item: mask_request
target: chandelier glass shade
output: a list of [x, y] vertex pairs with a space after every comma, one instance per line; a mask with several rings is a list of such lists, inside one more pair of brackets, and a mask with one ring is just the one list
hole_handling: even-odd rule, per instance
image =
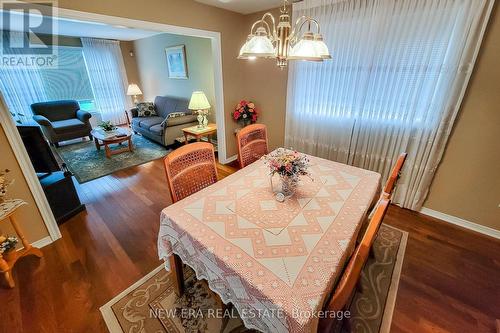
[[[238, 59], [273, 58], [277, 60], [277, 65], [282, 68], [286, 67], [288, 60], [301, 60], [321, 62], [332, 58], [320, 32], [320, 27], [318, 22], [312, 18], [307, 16], [302, 16], [297, 19], [292, 30], [291, 18], [287, 10], [287, 1], [285, 0], [280, 14], [278, 25], [272, 13], [265, 13], [262, 18], [254, 23], [244, 45], [241, 47]], [[307, 31], [301, 32], [306, 25]]]

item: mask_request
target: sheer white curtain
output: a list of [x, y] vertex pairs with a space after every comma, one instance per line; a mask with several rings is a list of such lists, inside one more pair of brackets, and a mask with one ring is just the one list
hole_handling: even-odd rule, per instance
[[83, 48], [83, 52], [93, 92], [95, 105], [105, 121], [110, 121], [114, 124], [124, 124], [126, 121], [125, 110], [130, 107], [130, 98], [126, 95], [126, 91], [128, 84], [120, 46], [118, 41], [92, 38], [81, 38]]
[[333, 57], [331, 61], [322, 63], [292, 62], [289, 71], [285, 143], [290, 147], [318, 156], [380, 172], [385, 181], [399, 153], [406, 151], [410, 154], [393, 201], [416, 211], [421, 208], [434, 174], [442, 155], [463, 95], [494, 0], [362, 0], [358, 1], [336, 0], [306, 0], [293, 5], [293, 16], [308, 15], [318, 19], [322, 33]]
[[[40, 71], [36, 68], [29, 68], [21, 66], [4, 66], [0, 65], [0, 89], [3, 95], [7, 105], [15, 121], [25, 123], [31, 120], [33, 115], [30, 106], [32, 103], [48, 101], [45, 91]], [[28, 37], [22, 32], [13, 32], [1, 31], [5, 40], [10, 40], [11, 45], [23, 45], [23, 40]]]

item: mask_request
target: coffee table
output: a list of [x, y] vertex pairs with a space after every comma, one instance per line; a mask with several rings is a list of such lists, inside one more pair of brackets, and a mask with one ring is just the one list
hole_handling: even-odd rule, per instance
[[185, 137], [185, 143], [187, 146], [188, 142], [188, 137], [190, 136], [195, 137], [196, 141], [199, 142], [202, 136], [208, 136], [208, 140], [209, 144], [210, 142], [211, 135], [216, 133], [217, 131], [217, 125], [213, 123], [209, 123], [206, 128], [199, 128], [198, 126], [194, 126], [182, 129], [183, 132]]
[[[101, 129], [93, 129], [90, 134], [93, 136], [96, 148], [98, 151], [103, 145], [105, 148], [105, 154], [107, 158], [111, 158], [111, 156], [125, 152], [133, 152], [133, 147], [131, 139], [132, 133], [129, 129], [123, 128], [118, 128], [110, 132], [106, 132]], [[124, 141], [128, 141], [128, 146], [122, 148], [111, 150], [109, 145], [113, 144], [117, 144], [121, 145]]]

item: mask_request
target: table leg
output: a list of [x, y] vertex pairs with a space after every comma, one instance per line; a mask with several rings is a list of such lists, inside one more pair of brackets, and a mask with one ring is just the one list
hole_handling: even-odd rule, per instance
[[182, 262], [178, 255], [174, 254], [173, 253], [170, 257], [170, 264], [172, 277], [173, 279], [174, 291], [177, 296], [180, 297], [183, 295], [184, 289], [184, 278]]
[[106, 143], [104, 144], [105, 148], [105, 154], [107, 158], [111, 158], [111, 151], [109, 145]]
[[11, 270], [11, 269], [7, 263], [3, 258], [2, 254], [0, 254], [0, 271], [2, 271], [9, 288], [13, 288], [15, 287], [15, 283], [12, 277]]
[[98, 139], [94, 137], [94, 142], [97, 150], [100, 150], [101, 145], [99, 144]]
[[37, 256], [39, 258], [43, 257], [43, 254], [40, 249], [34, 247], [27, 241], [21, 228], [20, 228], [14, 215], [12, 215], [9, 217], [12, 225], [16, 233], [19, 237], [23, 245], [24, 249], [22, 250], [23, 256], [32, 254], [33, 255]]
[[199, 142], [200, 142], [201, 138], [201, 136], [197, 135], [196, 137], [196, 141]]
[[130, 136], [128, 139], [128, 141], [129, 151], [132, 152], [133, 150], [133, 146], [132, 141]]
[[185, 145], [189, 144], [188, 143], [188, 136], [185, 132], [184, 134], [185, 138]]

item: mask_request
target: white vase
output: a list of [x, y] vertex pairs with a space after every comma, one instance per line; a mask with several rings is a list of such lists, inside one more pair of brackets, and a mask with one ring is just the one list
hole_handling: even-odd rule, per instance
[[199, 113], [197, 117], [198, 123], [199, 121], [198, 128], [202, 128], [203, 126], [204, 116]]

